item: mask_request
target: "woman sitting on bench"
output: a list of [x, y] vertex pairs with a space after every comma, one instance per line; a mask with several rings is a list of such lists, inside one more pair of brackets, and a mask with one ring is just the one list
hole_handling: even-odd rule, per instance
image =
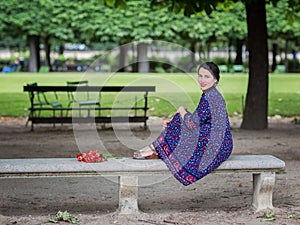
[[214, 170], [230, 156], [233, 147], [232, 138], [228, 116], [224, 99], [216, 87], [220, 78], [218, 66], [212, 62], [206, 62], [201, 65], [198, 71], [198, 82], [203, 92], [198, 105], [195, 111], [191, 113], [181, 105], [172, 119], [164, 122], [164, 129], [157, 139], [151, 144], [138, 151], [134, 152], [133, 159], [160, 159], [164, 161], [174, 176], [184, 185], [188, 185], [200, 179]]

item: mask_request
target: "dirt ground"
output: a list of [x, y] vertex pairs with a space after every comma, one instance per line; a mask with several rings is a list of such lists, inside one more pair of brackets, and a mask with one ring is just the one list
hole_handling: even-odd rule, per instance
[[[187, 187], [182, 186], [171, 175], [167, 178], [157, 177], [142, 177], [139, 192], [139, 205], [141, 213], [129, 216], [118, 214], [118, 187], [115, 179], [81, 177], [73, 178], [42, 178], [0, 179], [0, 224], [7, 225], [17, 224], [24, 225], [53, 224], [47, 221], [60, 210], [69, 212], [80, 220], [80, 224], [88, 225], [109, 224], [136, 225], [151, 224], [164, 225], [203, 224], [207, 225], [224, 224], [300, 224], [300, 172], [300, 125], [291, 122], [294, 118], [273, 117], [269, 119], [269, 128], [261, 131], [248, 131], [239, 129], [241, 120], [237, 118], [231, 118], [232, 132], [234, 140], [234, 147], [233, 154], [271, 154], [285, 161], [286, 165], [285, 173], [276, 174], [276, 182], [273, 193], [274, 221], [267, 221], [264, 212], [256, 213], [251, 210], [252, 190], [252, 178], [250, 174], [212, 174]], [[16, 158], [75, 157], [77, 152], [97, 149], [101, 152], [114, 154], [123, 157], [130, 157], [133, 151], [150, 142], [160, 132], [162, 120], [155, 118], [151, 118], [148, 123], [150, 127], [148, 131], [143, 130], [140, 124], [133, 124], [126, 128], [122, 125], [116, 125], [113, 130], [108, 124], [104, 129], [93, 125], [67, 126], [56, 125], [55, 129], [50, 125], [37, 125], [32, 133], [23, 119], [0, 118], [0, 158]], [[71, 224], [65, 222], [59, 224]]]

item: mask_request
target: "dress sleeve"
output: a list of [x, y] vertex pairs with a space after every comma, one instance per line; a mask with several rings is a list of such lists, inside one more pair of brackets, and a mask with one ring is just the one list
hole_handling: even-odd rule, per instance
[[184, 117], [183, 122], [190, 130], [199, 129], [200, 125], [201, 125], [208, 122], [210, 118], [210, 113], [209, 109], [208, 102], [205, 98], [202, 97], [200, 100], [199, 104], [195, 111], [192, 114], [191, 112], [187, 112]]

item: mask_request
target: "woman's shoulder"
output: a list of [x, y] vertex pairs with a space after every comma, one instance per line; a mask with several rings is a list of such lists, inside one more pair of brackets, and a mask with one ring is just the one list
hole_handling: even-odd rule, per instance
[[204, 94], [206, 95], [204, 97], [209, 101], [207, 102], [214, 103], [225, 104], [225, 100], [223, 96], [219, 90], [216, 87], [212, 89], [208, 92]]
[[214, 87], [213, 87], [208, 91], [202, 94], [205, 96], [208, 97], [219, 97], [223, 98], [222, 94], [220, 92], [215, 85]]

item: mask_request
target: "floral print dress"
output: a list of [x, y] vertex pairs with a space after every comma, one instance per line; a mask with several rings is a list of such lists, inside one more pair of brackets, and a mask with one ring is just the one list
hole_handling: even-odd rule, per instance
[[233, 145], [228, 116], [224, 99], [218, 90], [214, 86], [203, 93], [196, 109], [193, 113], [187, 112], [183, 119], [178, 112], [164, 130], [152, 144], [155, 148], [159, 156], [165, 163], [177, 180], [184, 185], [188, 185], [193, 183], [205, 176], [219, 167], [221, 163], [228, 159], [232, 151]]

